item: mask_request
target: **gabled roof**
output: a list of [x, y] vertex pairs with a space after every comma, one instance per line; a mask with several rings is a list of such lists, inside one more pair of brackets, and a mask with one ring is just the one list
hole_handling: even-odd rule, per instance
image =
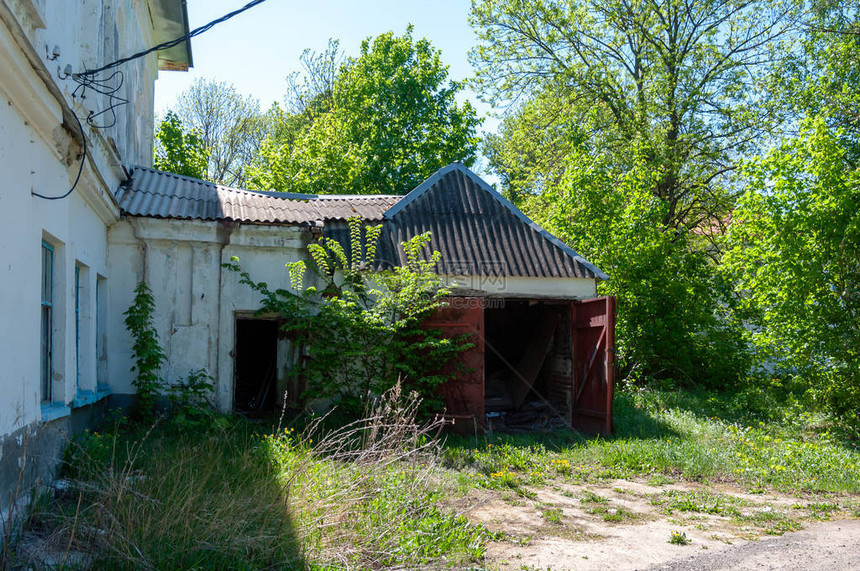
[[138, 216], [164, 218], [234, 221], [263, 224], [313, 224], [319, 221], [345, 221], [352, 216], [359, 216], [369, 221], [381, 221], [385, 211], [404, 197], [380, 195], [359, 196], [355, 195], [317, 195], [251, 191], [223, 186], [193, 178], [136, 166], [129, 181], [117, 190], [116, 199], [123, 213]]
[[[429, 248], [442, 254], [441, 274], [454, 275], [590, 278], [607, 279], [607, 275], [568, 246], [535, 223], [473, 172], [460, 163], [452, 163], [437, 172], [386, 211], [378, 252], [380, 267], [391, 267], [405, 264], [406, 260], [401, 243], [416, 235], [429, 231], [432, 236]], [[325, 232], [348, 247], [348, 237], [343, 224], [327, 225]]]
[[608, 275], [586, 260], [570, 247], [535, 223], [473, 172], [457, 161], [441, 169], [407, 195], [385, 213], [388, 252], [401, 264], [405, 262], [405, 256], [399, 244], [409, 237], [428, 231], [432, 233], [430, 248], [441, 252], [445, 273], [451, 275], [517, 276], [538, 277], [567, 277], [607, 279]]

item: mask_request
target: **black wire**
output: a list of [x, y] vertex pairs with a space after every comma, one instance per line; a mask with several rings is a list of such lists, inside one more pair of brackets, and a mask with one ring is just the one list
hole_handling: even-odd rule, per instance
[[241, 8], [227, 14], [219, 18], [193, 30], [187, 34], [172, 40], [157, 45], [153, 47], [124, 58], [120, 59], [96, 69], [83, 71], [79, 76], [92, 76], [96, 74], [116, 67], [120, 65], [147, 55], [153, 52], [173, 47], [189, 40], [194, 37], [207, 31], [216, 25], [225, 21], [249, 9], [266, 1], [267, 0], [253, 0]]
[[[112, 127], [117, 123], [116, 109], [130, 101], [117, 95], [124, 83], [124, 73], [118, 70], [104, 78], [96, 78], [98, 74], [157, 51], [171, 48], [207, 31], [216, 25], [225, 21], [267, 0], [253, 0], [244, 6], [193, 30], [187, 34], [124, 58], [115, 61], [98, 68], [77, 73], [70, 76], [78, 85], [72, 93], [73, 98], [78, 97], [85, 100], [87, 88], [108, 97], [109, 101], [108, 107], [98, 112], [90, 112], [86, 119], [87, 124], [94, 128], [105, 129]], [[71, 110], [80, 130], [82, 138], [83, 150], [80, 166], [73, 184], [67, 192], [59, 196], [48, 196], [32, 191], [33, 196], [47, 200], [58, 200], [66, 198], [74, 191], [78, 184], [88, 155], [88, 148], [86, 136], [80, 120], [75, 112]], [[108, 123], [96, 124], [93, 120], [107, 113], [111, 113], [111, 119]]]
[[68, 197], [75, 189], [80, 179], [84, 165], [87, 158], [87, 142], [85, 133], [80, 120], [72, 109], [72, 114], [75, 118], [81, 133], [83, 148], [83, 154], [78, 172], [73, 184], [69, 190], [64, 194], [60, 196], [47, 196], [31, 191], [31, 195], [47, 200], [59, 200]]
[[[129, 100], [117, 95], [124, 83], [124, 72], [117, 70], [104, 79], [96, 79], [93, 75], [73, 74], [70, 78], [79, 84], [72, 93], [72, 98], [79, 97], [85, 100], [87, 88], [108, 97], [109, 103], [108, 107], [98, 112], [90, 112], [86, 120], [87, 124], [97, 129], [107, 129], [116, 125], [118, 118], [115, 109], [130, 102]], [[96, 124], [94, 119], [110, 112], [112, 117], [109, 122]]]

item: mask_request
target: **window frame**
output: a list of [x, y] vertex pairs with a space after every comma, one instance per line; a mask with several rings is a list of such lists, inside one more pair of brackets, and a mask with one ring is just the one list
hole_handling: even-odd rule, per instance
[[52, 404], [54, 400], [53, 381], [53, 365], [54, 341], [53, 337], [54, 321], [55, 290], [54, 286], [56, 266], [54, 245], [42, 239], [41, 244], [41, 274], [40, 317], [40, 395], [42, 404]]

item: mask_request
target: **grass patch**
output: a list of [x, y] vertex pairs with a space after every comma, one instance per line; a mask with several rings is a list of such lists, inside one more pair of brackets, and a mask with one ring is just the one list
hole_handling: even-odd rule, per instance
[[670, 515], [677, 511], [683, 513], [691, 512], [727, 516], [741, 516], [739, 507], [748, 504], [737, 497], [705, 491], [682, 491], [670, 490], [652, 496], [650, 503], [661, 508], [662, 513]]
[[541, 510], [541, 517], [549, 523], [554, 524], [561, 524], [563, 517], [563, 512], [561, 508], [548, 507]]
[[320, 433], [313, 425], [301, 433], [291, 429], [265, 432], [234, 418], [223, 427], [182, 435], [155, 429], [144, 436], [96, 433], [81, 440], [69, 453], [71, 484], [65, 496], [34, 511], [28, 530], [52, 537], [59, 550], [75, 550], [89, 554], [94, 569], [192, 569], [215, 568], [246, 569], [321, 569], [447, 566], [461, 568], [482, 560], [486, 541], [493, 538], [484, 528], [441, 506], [443, 475], [438, 468], [438, 443], [414, 422], [414, 405], [387, 400], [365, 417], [340, 429]]
[[637, 515], [623, 508], [615, 508], [609, 506], [610, 500], [589, 490], [585, 490], [580, 500], [583, 507], [588, 514], [600, 516], [603, 521], [607, 522], [618, 523], [627, 520], [637, 519]]
[[583, 496], [579, 501], [584, 504], [588, 503], [607, 504], [609, 502], [608, 498], [599, 495], [595, 493], [588, 490], [584, 490]]
[[515, 482], [518, 489], [560, 478], [572, 483], [585, 483], [616, 478], [644, 478], [655, 487], [670, 483], [678, 478], [696, 481], [730, 481], [751, 490], [775, 489], [793, 493], [816, 492], [860, 493], [860, 455], [856, 443], [828, 430], [825, 419], [810, 414], [791, 399], [777, 400], [765, 389], [752, 386], [746, 390], [732, 393], [687, 392], [663, 390], [642, 390], [615, 395], [615, 436], [589, 439], [564, 431], [542, 434], [493, 435], [483, 438], [450, 437], [445, 449], [444, 464], [453, 469], [471, 468], [486, 476], [503, 473], [507, 482]]

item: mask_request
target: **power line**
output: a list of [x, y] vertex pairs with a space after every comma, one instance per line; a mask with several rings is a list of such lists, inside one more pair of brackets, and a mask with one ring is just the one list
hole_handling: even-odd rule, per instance
[[61, 196], [48, 196], [32, 191], [30, 192], [33, 196], [47, 200], [60, 200], [69, 196], [75, 189], [81, 177], [82, 171], [88, 155], [87, 151], [88, 149], [86, 137], [84, 130], [76, 113], [72, 109], [72, 114], [75, 118], [81, 133], [83, 147], [83, 151], [80, 166], [74, 182], [69, 190]]
[[[143, 57], [157, 51], [174, 47], [209, 30], [215, 26], [262, 3], [267, 0], [253, 0], [244, 6], [193, 30], [187, 34], [126, 57], [117, 60], [98, 68], [77, 73], [71, 74], [70, 78], [79, 85], [72, 93], [73, 97], [79, 96], [83, 100], [86, 96], [86, 90], [91, 89], [99, 94], [107, 96], [109, 100], [108, 108], [98, 112], [90, 112], [86, 119], [87, 124], [94, 128], [106, 129], [115, 125], [117, 121], [116, 109], [129, 101], [117, 95], [124, 82], [124, 74], [118, 70], [106, 78], [96, 78], [97, 75], [126, 63]], [[88, 154], [87, 140], [81, 122], [76, 113], [72, 110], [73, 115], [79, 127], [82, 138], [83, 151], [81, 161], [77, 175], [70, 189], [62, 195], [56, 196], [48, 196], [32, 191], [33, 196], [47, 200], [60, 200], [66, 198], [74, 191], [80, 180]], [[92, 120], [107, 113], [111, 113], [111, 119], [109, 123], [97, 124]]]
[[145, 56], [153, 52], [174, 47], [190, 39], [207, 31], [216, 25], [228, 20], [237, 15], [266, 1], [267, 0], [253, 0], [244, 6], [193, 30], [189, 33], [172, 40], [162, 43], [148, 49], [110, 63], [98, 68], [91, 70], [87, 70], [79, 74], [74, 74], [80, 76], [91, 76], [116, 67], [128, 62]]

